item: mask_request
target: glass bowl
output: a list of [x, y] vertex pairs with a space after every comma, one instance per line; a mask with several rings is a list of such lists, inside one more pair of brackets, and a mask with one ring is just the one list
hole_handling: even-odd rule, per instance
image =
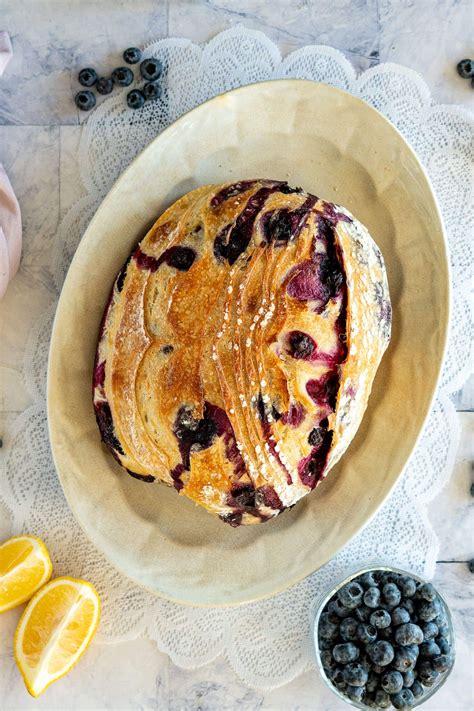
[[[328, 602], [341, 588], [354, 579], [367, 572], [376, 571], [391, 572], [403, 575], [421, 583], [430, 582], [415, 574], [394, 567], [383, 565], [372, 565], [357, 570], [349, 575], [321, 597], [317, 602], [313, 625], [313, 637], [317, 666], [321, 676], [327, 687], [340, 699], [356, 708], [364, 710], [375, 709], [361, 702], [350, 699], [338, 690], [327, 676], [322, 664], [318, 640], [318, 628], [321, 613]], [[452, 671], [455, 660], [455, 643], [454, 630], [450, 610], [442, 595], [436, 590], [445, 612], [449, 629], [449, 642], [451, 646], [451, 654], [452, 658], [450, 668], [439, 676], [438, 680], [431, 687], [427, 688], [423, 696], [415, 700], [412, 708], [418, 707], [432, 697], [444, 684]], [[395, 709], [392, 705], [389, 709]]]

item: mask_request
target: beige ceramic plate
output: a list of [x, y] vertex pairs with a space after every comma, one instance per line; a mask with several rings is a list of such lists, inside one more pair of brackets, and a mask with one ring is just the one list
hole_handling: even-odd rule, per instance
[[[196, 604], [231, 604], [258, 599], [284, 589], [323, 565], [370, 520], [403, 472], [429, 411], [443, 358], [449, 314], [449, 286], [447, 254], [439, 212], [429, 182], [413, 152], [389, 122], [367, 104], [340, 90], [308, 81], [285, 80], [252, 85], [215, 98], [186, 115], [157, 137], [123, 174], [100, 207], [82, 239], [66, 279], [56, 315], [49, 362], [48, 409], [51, 442], [56, 466], [71, 508], [95, 545], [120, 569], [141, 584], [171, 599]], [[99, 324], [113, 279], [133, 247], [158, 215], [181, 195], [201, 185], [256, 177], [277, 178], [349, 208], [368, 228], [385, 256], [394, 311], [392, 342], [382, 362], [361, 428], [341, 462], [317, 490], [277, 519], [262, 525], [232, 529], [163, 485], [142, 484], [125, 473], [100, 442], [91, 400], [91, 376]]]

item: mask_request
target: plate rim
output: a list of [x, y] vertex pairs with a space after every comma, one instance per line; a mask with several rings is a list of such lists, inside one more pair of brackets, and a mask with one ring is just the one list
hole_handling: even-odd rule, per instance
[[[66, 273], [55, 310], [48, 352], [46, 391], [46, 408], [48, 433], [53, 463], [66, 501], [76, 521], [87, 538], [108, 563], [140, 588], [167, 601], [188, 607], [209, 608], [219, 608], [236, 607], [269, 599], [290, 589], [315, 572], [322, 569], [367, 527], [388, 499], [404, 474], [424, 431], [437, 395], [446, 358], [452, 319], [452, 273], [449, 244], [439, 202], [430, 178], [417, 154], [408, 141], [393, 123], [380, 111], [363, 99], [340, 88], [326, 83], [307, 79], [289, 78], [280, 78], [256, 82], [225, 91], [214, 96], [180, 115], [177, 119], [159, 133], [142, 149], [119, 175], [97, 208], [80, 239]], [[131, 575], [113, 560], [109, 553], [98, 546], [76, 510], [72, 497], [68, 496], [56, 457], [54, 443], [54, 417], [51, 404], [53, 345], [56, 340], [59, 320], [58, 316], [68, 279], [87, 236], [94, 224], [101, 209], [113, 196], [125, 174], [132, 169], [146, 151], [150, 150], [154, 143], [204, 106], [209, 106], [225, 96], [256, 91], [262, 86], [283, 85], [305, 84], [316, 90], [327, 90], [332, 91], [360, 104], [385, 122], [390, 129], [395, 133], [412, 155], [426, 183], [433, 202], [444, 251], [443, 260], [446, 271], [446, 281], [445, 326], [443, 332], [443, 343], [436, 376], [433, 382], [429, 399], [422, 421], [405, 462], [398, 475], [381, 498], [372, 512], [354, 531], [338, 550], [326, 559], [317, 567], [311, 565], [297, 576], [269, 592], [257, 594], [247, 598], [224, 602], [208, 602], [184, 600], [152, 587]]]

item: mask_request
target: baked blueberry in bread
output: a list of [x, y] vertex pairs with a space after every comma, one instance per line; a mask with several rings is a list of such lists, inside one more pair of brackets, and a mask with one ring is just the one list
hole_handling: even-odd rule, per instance
[[362, 419], [379, 362], [390, 340], [391, 308], [383, 257], [365, 228], [346, 210], [279, 181], [254, 180], [202, 187], [182, 197], [163, 213], [118, 274], [103, 317], [94, 370], [94, 405], [101, 436], [119, 463], [133, 476], [146, 482], [163, 481], [231, 525], [260, 523], [274, 517], [314, 489], [346, 450]]

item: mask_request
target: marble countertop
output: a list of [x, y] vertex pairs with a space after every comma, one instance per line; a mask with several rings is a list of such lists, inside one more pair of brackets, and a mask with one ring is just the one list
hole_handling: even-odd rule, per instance
[[[73, 159], [80, 135], [80, 120], [72, 99], [76, 89], [75, 73], [86, 64], [100, 65], [105, 72], [118, 65], [123, 48], [167, 36], [184, 36], [200, 43], [238, 22], [263, 31], [275, 41], [284, 53], [307, 44], [329, 44], [343, 51], [359, 71], [384, 61], [396, 61], [422, 73], [436, 101], [474, 107], [474, 91], [455, 73], [455, 63], [472, 52], [472, 0], [239, 0], [69, 0], [3, 0], [0, 29], [10, 31], [15, 55], [0, 83], [0, 160], [10, 177], [22, 209], [24, 228], [24, 254], [21, 268], [0, 305], [0, 438], [7, 433], [17, 415], [31, 403], [19, 370], [29, 330], [50, 299], [51, 277], [47, 266], [50, 247], [59, 220], [77, 197], [78, 179]], [[247, 689], [222, 657], [197, 670], [179, 669], [152, 642], [143, 639], [112, 645], [93, 645], [75, 670], [36, 701], [27, 695], [6, 641], [13, 633], [18, 613], [4, 614], [0, 622], [0, 707], [5, 711], [39, 708], [80, 710], [125, 709], [214, 710], [243, 709], [338, 711], [347, 708], [325, 689], [314, 672], [308, 672], [282, 688], [267, 692]], [[473, 580], [465, 562], [474, 556], [471, 485], [474, 431], [474, 380], [469, 381], [455, 399], [462, 423], [462, 437], [453, 474], [444, 492], [432, 503], [429, 515], [442, 544], [434, 581], [452, 606], [458, 646], [457, 663], [448, 684], [424, 707], [429, 711], [468, 711], [474, 707], [472, 656], [474, 631]]]

